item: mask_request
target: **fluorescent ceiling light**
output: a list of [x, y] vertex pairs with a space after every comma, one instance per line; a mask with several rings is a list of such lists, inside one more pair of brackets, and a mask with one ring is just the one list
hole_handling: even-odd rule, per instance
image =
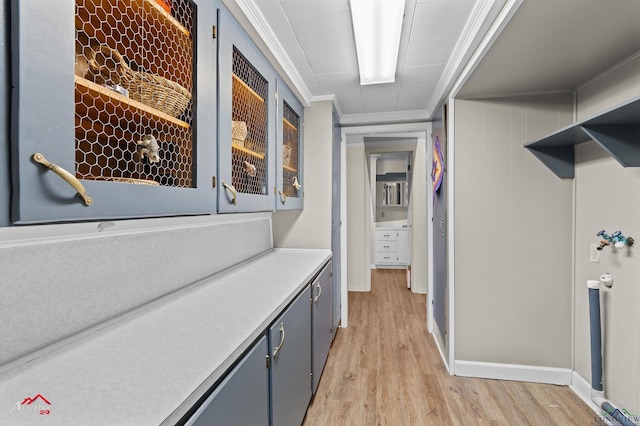
[[394, 82], [398, 56], [401, 30], [404, 12], [405, 0], [350, 0], [351, 12], [358, 60], [361, 85], [388, 83]]

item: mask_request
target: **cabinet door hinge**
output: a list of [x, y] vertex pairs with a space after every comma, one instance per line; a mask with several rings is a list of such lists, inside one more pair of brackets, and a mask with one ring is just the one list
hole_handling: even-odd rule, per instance
[[266, 368], [269, 369], [270, 367], [270, 357], [267, 353], [266, 358]]
[[217, 37], [217, 26], [213, 25], [215, 26], [212, 26], [212, 39], [214, 39], [214, 41]]
[[215, 188], [216, 188], [217, 184], [216, 176], [214, 175], [212, 178], [212, 187]]

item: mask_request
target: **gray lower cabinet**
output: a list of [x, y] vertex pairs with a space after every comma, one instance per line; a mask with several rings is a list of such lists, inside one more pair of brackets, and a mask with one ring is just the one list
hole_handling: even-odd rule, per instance
[[332, 340], [332, 277], [331, 270], [333, 269], [330, 261], [323, 269], [312, 285], [312, 295], [313, 299], [312, 308], [312, 389], [314, 395], [316, 391], [328, 356]]
[[268, 352], [267, 337], [263, 336], [234, 368], [190, 419], [186, 424], [190, 425], [215, 426], [244, 426], [249, 425], [256, 426], [269, 426], [269, 371], [267, 367], [266, 357]]
[[310, 382], [311, 368], [311, 318], [309, 305], [311, 296], [311, 287], [307, 286], [295, 300], [274, 323], [269, 330], [270, 341], [271, 371], [272, 425], [283, 426], [298, 426], [302, 424], [311, 396], [311, 386]]

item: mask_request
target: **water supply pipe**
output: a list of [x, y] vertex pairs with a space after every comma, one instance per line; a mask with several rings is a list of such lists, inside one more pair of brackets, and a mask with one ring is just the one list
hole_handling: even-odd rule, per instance
[[591, 397], [592, 401], [620, 424], [623, 426], [639, 426], [635, 422], [630, 419], [619, 409], [605, 398], [602, 376], [602, 339], [599, 288], [600, 280], [587, 280], [589, 296], [590, 329], [591, 351], [591, 385], [592, 383]]

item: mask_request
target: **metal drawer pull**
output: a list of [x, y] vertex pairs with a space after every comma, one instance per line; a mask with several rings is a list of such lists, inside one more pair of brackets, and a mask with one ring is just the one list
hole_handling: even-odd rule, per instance
[[59, 176], [75, 189], [84, 202], [87, 206], [91, 205], [93, 201], [91, 197], [88, 196], [86, 191], [84, 187], [80, 181], [74, 176], [70, 173], [64, 169], [50, 162], [40, 153], [35, 153], [32, 157], [34, 161], [45, 166], [55, 173]]
[[235, 188], [231, 185], [228, 184], [223, 181], [222, 180], [222, 184], [225, 189], [231, 192], [232, 196], [233, 194], [232, 204], [235, 205], [237, 204], [237, 192]]
[[321, 287], [320, 282], [318, 282], [318, 287], [319, 291], [317, 295], [314, 299], [314, 303], [316, 303], [320, 297], [322, 292], [322, 288]]
[[284, 324], [285, 323], [281, 322], [279, 332], [280, 330], [281, 338], [280, 342], [278, 346], [274, 348], [274, 354], [273, 352], [274, 359], [282, 347], [285, 341], [285, 333]]
[[278, 191], [281, 199], [282, 204], [285, 204], [286, 202], [287, 197], [286, 196], [283, 191]]

